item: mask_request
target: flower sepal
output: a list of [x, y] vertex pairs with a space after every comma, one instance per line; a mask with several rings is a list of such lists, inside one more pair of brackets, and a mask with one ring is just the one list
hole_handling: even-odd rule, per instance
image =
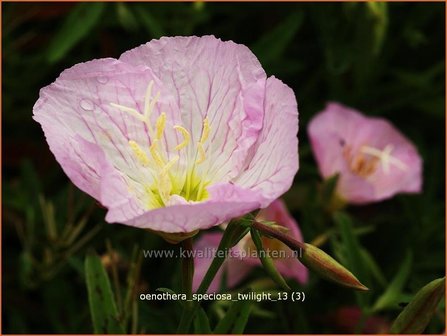
[[149, 229], [145, 229], [150, 232], [157, 234], [169, 243], [173, 244], [177, 244], [189, 238], [191, 238], [195, 236], [199, 231], [200, 230], [195, 230], [191, 232], [168, 233], [168, 232], [157, 231]]
[[258, 255], [263, 267], [272, 280], [273, 280], [280, 286], [286, 290], [291, 290], [287, 283], [278, 271], [274, 264], [274, 263], [268, 252], [264, 248], [261, 237], [259, 233], [256, 229], [251, 229], [250, 231], [252, 239], [256, 247]]

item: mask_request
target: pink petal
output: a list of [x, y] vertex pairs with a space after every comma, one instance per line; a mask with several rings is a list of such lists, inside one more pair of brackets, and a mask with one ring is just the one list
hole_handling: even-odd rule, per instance
[[207, 116], [211, 127], [209, 139], [204, 146], [211, 164], [210, 173], [217, 180], [225, 182], [237, 175], [242, 168], [248, 150], [254, 145], [262, 125], [264, 96], [266, 76], [264, 71], [256, 58], [247, 47], [231, 42], [224, 42], [212, 36], [202, 37], [164, 37], [158, 40], [153, 40], [141, 46], [126, 52], [119, 59], [130, 64], [147, 66], [154, 70], [156, 76], [162, 80], [164, 86], [174, 95], [181, 114], [182, 125], [190, 132], [193, 143], [197, 143], [201, 136], [203, 121]]
[[243, 262], [246, 260], [242, 260], [237, 257], [232, 257], [227, 260], [227, 284], [228, 288], [233, 288], [237, 286], [242, 280], [248, 276], [252, 269], [252, 267], [249, 263]]
[[[100, 157], [115, 169], [117, 174], [127, 179], [128, 183], [137, 180], [151, 181], [151, 176], [140, 169], [136, 169], [139, 165], [129, 146], [129, 140], [133, 140], [144, 146], [149, 146], [149, 139], [143, 123], [130, 115], [121, 111], [109, 104], [114, 103], [132, 107], [141, 110], [148, 82], [155, 81], [155, 86], [162, 90], [158, 80], [148, 68], [130, 66], [115, 59], [100, 59], [76, 65], [64, 71], [55, 82], [41, 90], [39, 99], [34, 107], [34, 119], [41, 124], [51, 149], [60, 164], [75, 184], [102, 203], [121, 203], [123, 195], [109, 192], [109, 198], [106, 202], [101, 198], [99, 184], [104, 184], [104, 173], [95, 166], [95, 174], [78, 174], [75, 170], [86, 172], [91, 162], [96, 162]], [[175, 115], [169, 97], [160, 102], [157, 113], [162, 109], [171, 115]], [[79, 148], [81, 142], [98, 145], [94, 149], [91, 145], [89, 151]], [[126, 198], [129, 192], [125, 190]]]
[[[194, 244], [194, 251], [196, 252], [196, 256], [194, 259], [194, 264], [193, 291], [196, 292], [206, 273], [213, 259], [213, 255], [216, 251], [223, 234], [220, 232], [213, 232], [209, 233], [206, 233], [200, 236], [198, 240]], [[225, 268], [226, 262], [224, 262], [211, 283], [207, 292], [210, 293], [216, 292], [219, 290], [223, 272]]]
[[295, 175], [298, 169], [298, 140], [297, 136], [298, 128], [298, 117], [297, 104], [293, 91], [279, 80], [271, 76], [267, 81], [266, 95], [264, 105], [265, 109], [264, 124], [256, 145], [251, 152], [252, 158], [247, 168], [237, 179], [237, 183], [247, 188], [260, 191], [266, 199], [261, 206], [265, 207], [289, 189], [292, 184]]
[[149, 228], [153, 230], [167, 232], [191, 232], [197, 229], [206, 229], [247, 213], [259, 208], [262, 197], [259, 193], [244, 189], [230, 183], [219, 183], [207, 188], [210, 195], [208, 200], [200, 202], [192, 202], [185, 204], [180, 204], [159, 208], [146, 212], [140, 216], [127, 220], [123, 217], [116, 217], [108, 214], [106, 220], [110, 222], [116, 222], [138, 227], [143, 228]]
[[[414, 145], [404, 136], [388, 121], [380, 118], [367, 117], [355, 110], [336, 103], [329, 103], [324, 111], [313, 118], [308, 127], [309, 136], [314, 154], [322, 176], [327, 178], [337, 173], [341, 174], [336, 188], [339, 196], [354, 204], [360, 204], [383, 200], [401, 192], [420, 192], [422, 183], [422, 161]], [[406, 169], [395, 168], [386, 173], [382, 167], [378, 167], [369, 177], [360, 176], [351, 171], [343, 152], [348, 145], [353, 153], [358, 153], [364, 145], [382, 150], [389, 145], [393, 145], [392, 157], [398, 160], [408, 168]]]

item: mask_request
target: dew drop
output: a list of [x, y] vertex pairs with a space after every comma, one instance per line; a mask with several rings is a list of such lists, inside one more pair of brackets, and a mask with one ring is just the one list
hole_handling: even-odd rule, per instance
[[82, 99], [80, 102], [80, 106], [83, 110], [88, 111], [90, 111], [94, 109], [94, 103], [87, 99]]
[[96, 78], [99, 83], [102, 84], [106, 84], [108, 81], [109, 80], [108, 77], [104, 76], [100, 76]]

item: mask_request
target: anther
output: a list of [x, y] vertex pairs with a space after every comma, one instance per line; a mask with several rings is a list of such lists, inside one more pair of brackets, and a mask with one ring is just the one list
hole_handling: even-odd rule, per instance
[[204, 147], [203, 149], [203, 145], [200, 141], [198, 144], [198, 156], [199, 156], [196, 162], [198, 164], [199, 164], [203, 163], [206, 157]]
[[175, 150], [180, 150], [187, 146], [190, 140], [190, 135], [188, 131], [183, 127], [175, 124], [174, 129], [178, 131], [182, 134], [184, 141], [179, 144], [175, 147]]
[[165, 164], [158, 149], [158, 141], [159, 140], [155, 139], [150, 147], [150, 151], [151, 155], [155, 162], [158, 167], [163, 168]]
[[130, 146], [135, 155], [140, 163], [141, 164], [144, 166], [148, 166], [150, 162], [146, 154], [139, 146], [135, 141], [131, 140], [130, 139], [129, 144]]
[[156, 139], [159, 140], [160, 140], [163, 134], [166, 122], [166, 115], [163, 111], [157, 119], [156, 124]]

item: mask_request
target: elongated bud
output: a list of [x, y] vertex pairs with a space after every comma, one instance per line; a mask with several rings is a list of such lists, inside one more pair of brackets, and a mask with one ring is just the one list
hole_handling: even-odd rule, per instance
[[310, 244], [306, 243], [300, 261], [307, 267], [321, 276], [327, 279], [349, 288], [365, 291], [369, 289], [361, 283], [351, 272], [322, 250]]
[[351, 272], [322, 250], [310, 244], [300, 242], [293, 238], [283, 233], [278, 231], [271, 227], [259, 222], [255, 221], [253, 223], [253, 227], [266, 234], [281, 241], [298, 254], [298, 260], [311, 270], [323, 277], [346, 287], [365, 291], [369, 289], [360, 282]]
[[258, 256], [264, 268], [268, 274], [271, 278], [273, 280], [281, 287], [286, 290], [290, 290], [290, 288], [284, 279], [281, 275], [276, 268], [272, 259], [265, 250], [263, 246], [262, 240], [259, 233], [256, 229], [251, 229], [251, 236], [254, 243], [258, 252]]
[[433, 316], [440, 301], [444, 297], [445, 289], [445, 277], [432, 281], [421, 289], [419, 291], [412, 300], [399, 315], [394, 322], [390, 330], [393, 334], [421, 334], [425, 329]]

